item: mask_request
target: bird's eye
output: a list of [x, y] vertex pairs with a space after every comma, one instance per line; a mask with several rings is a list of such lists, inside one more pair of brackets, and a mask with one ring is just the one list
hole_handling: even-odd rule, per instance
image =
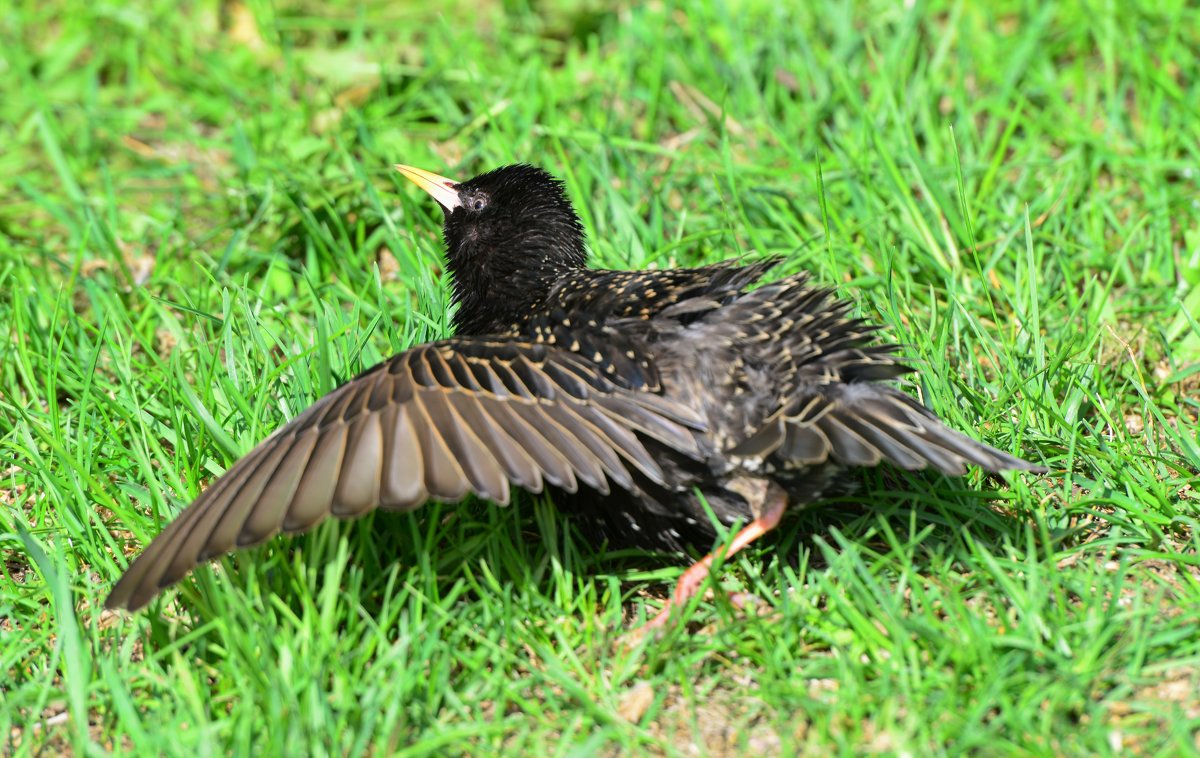
[[485, 198], [477, 196], [470, 202], [470, 206], [473, 211], [482, 211], [487, 205], [487, 201]]

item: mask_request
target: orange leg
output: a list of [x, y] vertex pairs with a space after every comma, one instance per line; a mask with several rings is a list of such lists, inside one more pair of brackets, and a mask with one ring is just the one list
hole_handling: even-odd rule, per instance
[[[772, 484], [768, 488], [763, 509], [760, 516], [743, 528], [734, 538], [727, 551], [723, 555], [723, 560], [729, 558], [778, 525], [786, 508], [786, 494], [777, 486]], [[668, 621], [674, 608], [681, 607], [697, 592], [710, 572], [718, 551], [714, 551], [695, 563], [684, 572], [679, 579], [672, 597], [659, 613], [645, 625], [645, 629], [652, 629], [664, 626]]]

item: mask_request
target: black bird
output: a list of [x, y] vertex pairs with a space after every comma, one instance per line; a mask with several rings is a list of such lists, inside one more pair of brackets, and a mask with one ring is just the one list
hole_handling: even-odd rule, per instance
[[[712, 545], [717, 534], [710, 512], [725, 526], [744, 524], [727, 550], [729, 556], [777, 525], [787, 506], [808, 503], [834, 492], [850, 469], [882, 463], [961, 476], [969, 463], [991, 471], [1044, 469], [950, 430], [922, 405], [886, 383], [910, 370], [898, 361], [895, 346], [874, 341], [875, 328], [847, 315], [848, 305], [801, 274], [756, 286], [780, 259], [670, 270], [614, 271], [589, 269], [583, 228], [558, 179], [533, 166], [513, 164], [460, 183], [405, 165], [396, 168], [440, 203], [453, 288], [455, 337], [399, 353], [325, 396], [238, 461], [153, 541], [119, 580], [105, 604], [110, 608], [138, 609], [201, 562], [278, 534], [308, 530], [329, 516], [354, 518], [375, 509], [412, 510], [428, 500], [457, 501], [470, 493], [505, 504], [513, 485], [531, 491], [556, 490], [555, 501], [593, 535], [617, 544], [673, 551]], [[672, 599], [650, 625], [658, 625], [700, 586], [713, 560], [709, 555], [682, 574]]]

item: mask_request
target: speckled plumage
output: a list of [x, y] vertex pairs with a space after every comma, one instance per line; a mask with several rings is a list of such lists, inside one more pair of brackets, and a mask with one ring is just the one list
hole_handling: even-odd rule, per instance
[[[894, 346], [874, 341], [874, 328], [847, 315], [847, 306], [800, 274], [760, 284], [779, 259], [670, 270], [610, 271], [588, 269], [583, 229], [559, 182], [539, 168], [508, 166], [459, 184], [409, 167], [398, 167], [443, 205], [448, 262], [454, 285], [455, 337], [404, 352], [324, 397], [233, 466], [154, 541], [115, 587], [107, 606], [137, 608], [204, 559], [284, 532], [307, 530], [327, 516], [354, 517], [375, 508], [412, 509], [429, 499], [457, 500], [469, 493], [507, 503], [511, 484], [534, 492], [551, 486], [557, 503], [591, 533], [613, 544], [672, 550], [711, 545], [717, 531], [698, 495], [724, 524], [751, 522], [743, 534], [746, 544], [776, 524], [785, 502], [794, 505], [821, 499], [849, 468], [888, 463], [912, 470], [929, 467], [958, 476], [969, 462], [991, 470], [1038, 470], [1035, 466], [948, 429], [928, 410], [885, 382], [909, 370], [896, 360]], [[681, 580], [676, 601], [693, 591], [699, 565]]]

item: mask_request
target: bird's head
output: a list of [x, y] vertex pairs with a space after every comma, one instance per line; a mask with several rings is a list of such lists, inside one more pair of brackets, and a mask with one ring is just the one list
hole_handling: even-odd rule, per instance
[[566, 194], [562, 182], [540, 168], [523, 164], [502, 167], [461, 182], [406, 165], [396, 165], [397, 170], [438, 201], [445, 215], [444, 234], [449, 266], [455, 282], [455, 298], [463, 307], [482, 306], [484, 300], [499, 308], [498, 297], [529, 304], [529, 296], [542, 294], [563, 275], [584, 267], [587, 259], [583, 227]]

